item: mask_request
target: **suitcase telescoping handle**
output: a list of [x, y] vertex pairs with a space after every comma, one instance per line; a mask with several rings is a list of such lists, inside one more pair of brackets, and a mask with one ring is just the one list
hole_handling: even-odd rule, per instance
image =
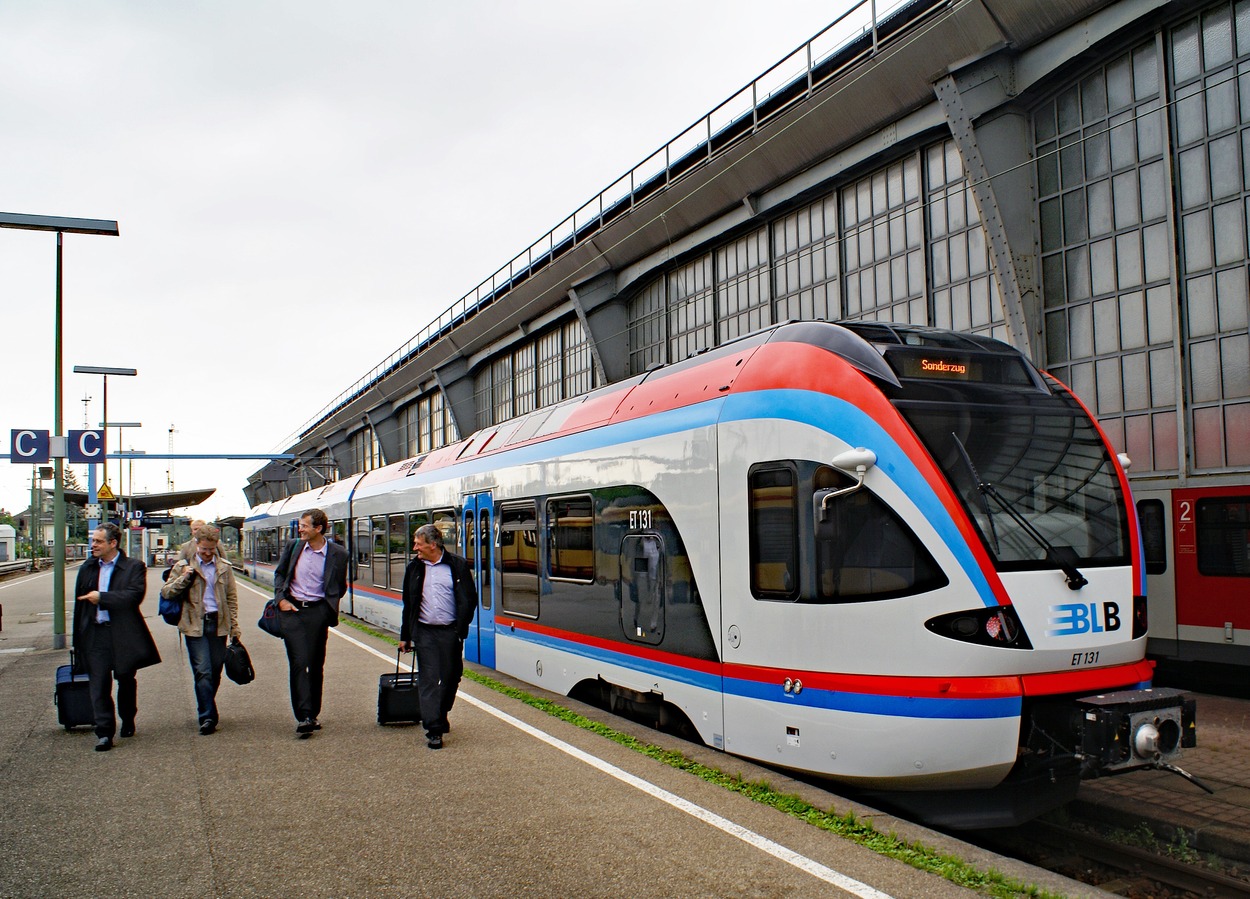
[[[416, 659], [415, 642], [411, 650], [412, 658], [412, 663], [409, 669], [414, 673], [416, 669]], [[396, 676], [398, 676], [400, 672], [400, 662], [402, 654], [402, 650], [397, 647], [396, 672]]]

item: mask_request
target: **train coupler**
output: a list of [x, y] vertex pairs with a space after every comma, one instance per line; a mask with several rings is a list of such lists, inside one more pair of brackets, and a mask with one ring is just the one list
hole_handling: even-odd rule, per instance
[[1083, 759], [1083, 776], [1088, 778], [1121, 773], [1141, 768], [1162, 767], [1179, 758], [1182, 750], [1196, 745], [1196, 702], [1180, 690], [1168, 688], [1152, 688], [1086, 696], [1076, 700], [1080, 720], [1078, 740], [1079, 752]]

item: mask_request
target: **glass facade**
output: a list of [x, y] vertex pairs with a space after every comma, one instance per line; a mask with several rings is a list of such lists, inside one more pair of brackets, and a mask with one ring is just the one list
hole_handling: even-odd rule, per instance
[[923, 224], [921, 208], [919, 156], [912, 155], [858, 180], [841, 191], [844, 279], [844, 318], [904, 323], [931, 323], [927, 311]]
[[486, 427], [587, 392], [597, 385], [590, 344], [579, 320], [572, 320], [502, 353], [481, 369], [475, 377], [475, 405], [478, 427]]
[[716, 284], [715, 294], [718, 342], [723, 342], [774, 323], [769, 293], [769, 258], [767, 229], [759, 229], [717, 250], [715, 254]]
[[1097, 68], [1034, 110], [1047, 367], [1090, 406], [1115, 446], [1131, 455], [1135, 471], [1172, 472], [1179, 467], [1171, 226], [1160, 75], [1156, 42], [1151, 39]]
[[1213, 3], [1087, 72], [1038, 107], [1034, 115], [1047, 364], [1091, 406], [1114, 445], [1132, 457], [1134, 473], [1216, 472], [1250, 464], [1250, 341], [1247, 222], [1250, 211], [1250, 1]]
[[373, 427], [367, 426], [352, 434], [348, 439], [352, 464], [352, 472], [357, 473], [370, 471], [383, 465], [381, 447]]
[[933, 323], [937, 327], [982, 334], [1006, 341], [1008, 337], [1000, 294], [992, 272], [987, 238], [954, 139], [928, 147], [925, 154], [926, 198], [928, 233], [928, 256], [932, 289]]
[[773, 224], [772, 231], [772, 251], [773, 295], [775, 299], [775, 320], [825, 320], [838, 317], [840, 260], [837, 224], [838, 220], [836, 196], [831, 195], [787, 215]]
[[712, 254], [707, 254], [680, 267], [669, 276], [669, 352], [667, 361], [683, 360], [700, 351], [715, 345], [715, 326]]
[[1175, 103], [1172, 130], [1176, 158], [1175, 175], [1180, 241], [1179, 251], [1190, 434], [1193, 469], [1203, 471], [1250, 465], [1250, 332], [1248, 328], [1247, 257], [1247, 217], [1250, 213], [1250, 2], [1216, 4], [1172, 28], [1166, 44]]

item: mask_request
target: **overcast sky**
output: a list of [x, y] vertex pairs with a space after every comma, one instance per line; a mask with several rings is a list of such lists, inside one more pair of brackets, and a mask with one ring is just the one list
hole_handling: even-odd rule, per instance
[[[0, 6], [0, 211], [117, 220], [121, 237], [66, 235], [64, 242], [64, 428], [101, 421], [102, 378], [71, 373], [73, 364], [137, 368], [138, 378], [110, 378], [108, 419], [143, 423], [124, 435], [125, 447], [155, 453], [174, 453], [260, 453], [284, 450], [286, 438], [335, 396], [491, 273], [636, 164], [836, 18], [848, 0], [644, 0], [633, 2], [460, 0], [456, 2], [215, 0], [211, 2], [8, 0]], [[0, 229], [0, 439], [7, 454], [12, 428], [52, 429], [55, 235]], [[195, 511], [210, 518], [247, 511], [242, 486], [263, 461], [149, 461], [133, 463], [134, 488], [145, 492], [212, 487], [219, 492]], [[15, 513], [29, 505], [31, 467], [0, 461], [0, 506]]]

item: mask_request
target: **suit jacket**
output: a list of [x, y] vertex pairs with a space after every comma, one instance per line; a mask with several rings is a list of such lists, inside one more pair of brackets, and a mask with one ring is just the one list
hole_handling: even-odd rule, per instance
[[[467, 639], [469, 628], [477, 607], [478, 595], [467, 560], [444, 550], [443, 560], [451, 567], [456, 608], [456, 623], [459, 639]], [[402, 594], [403, 606], [400, 635], [401, 642], [411, 642], [415, 629], [421, 626], [418, 620], [426, 567], [425, 563], [419, 558], [414, 557], [408, 564], [404, 576]]]
[[[337, 626], [340, 601], [347, 590], [347, 573], [349, 557], [346, 549], [332, 540], [326, 539], [326, 559], [323, 574], [325, 598], [335, 613], [332, 626]], [[294, 597], [290, 593], [290, 585], [294, 575], [296, 562], [306, 543], [302, 538], [289, 542], [285, 548], [274, 571], [274, 599], [294, 601]]]
[[[101, 593], [98, 608], [109, 612], [113, 642], [115, 671], [127, 673], [161, 662], [157, 648], [140, 610], [146, 591], [146, 566], [140, 561], [119, 552], [108, 590]], [[80, 567], [75, 584], [74, 635], [77, 668], [84, 670], [95, 629], [92, 623], [98, 606], [78, 598], [98, 588], [100, 564], [93, 556]]]

